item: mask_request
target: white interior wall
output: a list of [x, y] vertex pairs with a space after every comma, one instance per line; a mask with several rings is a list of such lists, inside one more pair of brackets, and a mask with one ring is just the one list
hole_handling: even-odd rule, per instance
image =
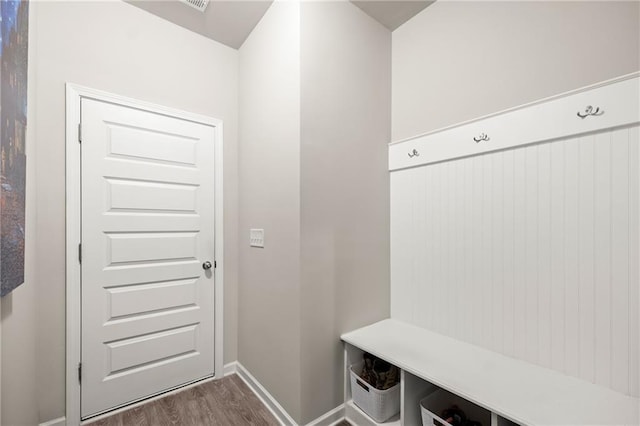
[[[240, 138], [241, 242], [239, 360], [299, 423], [304, 424], [342, 404], [342, 354], [339, 336], [343, 332], [386, 317], [389, 310], [388, 279], [388, 176], [385, 169], [390, 128], [390, 32], [349, 2], [275, 2], [240, 50]], [[265, 228], [265, 249], [250, 248], [243, 238], [251, 227]], [[354, 306], [352, 300], [364, 294], [369, 303]], [[353, 165], [354, 156], [360, 158], [356, 169]]]
[[30, 49], [36, 56], [31, 59], [30, 109], [27, 164], [30, 169], [27, 208], [27, 282], [11, 296], [3, 298], [2, 373], [2, 424], [29, 425], [63, 416], [65, 411], [65, 173], [65, 82], [70, 82], [142, 100], [215, 117], [224, 121], [225, 225], [225, 361], [236, 360], [237, 265], [237, 51], [176, 26], [124, 2], [31, 2], [32, 12], [30, 26], [38, 31], [30, 40]]
[[[38, 245], [36, 230], [37, 172], [35, 159], [37, 142], [36, 129], [37, 118], [36, 77], [35, 73], [36, 67], [37, 47], [30, 43], [28, 58], [28, 117], [26, 139], [26, 150], [27, 162], [25, 228], [25, 283], [0, 300], [0, 327], [2, 331], [0, 338], [0, 425], [33, 425], [38, 423], [37, 397], [38, 381], [36, 369], [37, 349], [37, 311], [38, 301], [36, 253]], [[37, 36], [37, 27], [29, 23], [29, 36], [31, 41]], [[30, 8], [30, 21], [33, 22], [34, 11], [31, 3]]]
[[640, 70], [640, 3], [620, 1], [603, 2], [541, 1], [518, 2], [496, 1], [437, 1], [393, 32], [392, 62], [393, 74], [392, 119], [392, 140], [396, 141], [444, 127]]
[[[297, 422], [300, 418], [300, 250], [300, 3], [283, 1], [274, 3], [266, 13], [240, 49], [240, 149], [239, 153], [240, 209], [240, 286], [238, 360], [268, 390]], [[265, 230], [265, 248], [250, 248], [249, 244], [249, 228], [261, 228]]]
[[302, 396], [303, 422], [308, 422], [343, 403], [343, 352], [340, 337], [342, 333], [389, 317], [389, 178], [387, 170], [387, 146], [390, 136], [391, 58], [391, 32], [349, 2], [302, 2], [301, 9], [301, 251]]

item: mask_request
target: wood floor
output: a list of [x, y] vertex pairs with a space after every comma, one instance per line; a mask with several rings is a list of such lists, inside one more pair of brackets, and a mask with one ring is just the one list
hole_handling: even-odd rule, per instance
[[192, 426], [212, 425], [229, 426], [275, 426], [279, 425], [278, 421], [239, 377], [235, 374], [218, 380], [212, 381], [188, 389], [91, 423], [91, 426], [162, 426], [169, 425]]
[[[139, 406], [90, 423], [91, 426], [166, 426], [170, 425], [191, 426], [215, 425], [224, 426], [278, 426], [279, 422], [241, 379], [234, 374], [221, 379], [208, 382]], [[334, 426], [353, 426], [349, 422], [343, 421]]]

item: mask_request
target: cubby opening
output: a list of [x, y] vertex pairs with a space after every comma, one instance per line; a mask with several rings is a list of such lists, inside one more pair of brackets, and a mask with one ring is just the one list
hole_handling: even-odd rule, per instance
[[520, 426], [519, 424], [512, 421], [494, 413], [492, 415], [492, 425], [490, 426]]
[[[350, 367], [362, 362], [365, 351], [355, 346], [345, 342], [344, 347], [344, 376], [345, 414], [347, 419], [360, 426], [447, 426], [433, 417], [442, 417], [442, 410], [454, 405], [464, 412], [466, 419], [478, 422], [483, 426], [518, 426], [520, 425], [492, 411], [426, 380], [405, 370], [400, 369], [400, 413], [385, 422], [379, 423], [370, 417], [353, 402], [350, 375]], [[422, 413], [421, 402], [428, 397], [433, 404], [427, 407], [435, 416], [426, 415], [428, 421], [424, 422]], [[378, 357], [384, 360], [393, 363], [388, 358]]]
[[488, 410], [412, 374], [404, 371], [402, 375], [403, 396], [402, 403], [402, 424], [406, 425], [441, 426], [447, 425], [438, 419], [443, 420], [442, 415], [443, 410], [455, 407], [463, 413], [464, 418], [478, 422], [483, 426], [492, 426], [492, 413]]
[[[353, 393], [351, 387], [350, 366], [362, 364], [365, 351], [349, 344], [345, 344], [345, 361], [344, 366], [345, 388], [344, 392], [345, 398], [345, 412], [346, 418], [350, 420], [353, 424], [360, 426], [377, 426], [381, 425], [388, 426], [401, 426], [401, 413], [395, 415], [383, 422], [378, 422], [371, 417], [353, 402]], [[400, 409], [402, 412], [402, 395], [400, 395]], [[402, 378], [398, 386], [401, 393]], [[385, 358], [379, 357], [380, 358], [388, 362]], [[402, 374], [401, 369], [399, 374]]]

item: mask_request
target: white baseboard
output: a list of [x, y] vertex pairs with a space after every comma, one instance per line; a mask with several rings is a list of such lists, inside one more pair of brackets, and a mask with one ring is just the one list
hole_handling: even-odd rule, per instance
[[65, 417], [61, 417], [42, 423], [40, 423], [39, 426], [66, 426], [66, 419]]
[[[236, 373], [259, 398], [283, 426], [299, 426], [281, 405], [277, 401], [244, 366], [238, 362], [225, 365], [225, 375], [230, 374]], [[343, 404], [307, 424], [306, 426], [331, 426], [336, 424], [345, 419], [345, 406]]]
[[226, 377], [232, 374], [233, 374], [237, 373], [238, 363], [239, 362], [235, 361], [224, 365], [223, 373], [223, 377]]
[[283, 426], [297, 426], [297, 424], [287, 412], [267, 390], [238, 362], [236, 364], [236, 373], [257, 396]]
[[[352, 424], [360, 426], [378, 426], [382, 424], [376, 422], [370, 417], [366, 414], [350, 400], [344, 405], [345, 411], [345, 419], [351, 422]], [[400, 415], [399, 413], [386, 422], [393, 424], [400, 424]]]
[[345, 420], [345, 405], [341, 403], [341, 405], [321, 416], [306, 425], [307, 426], [333, 426], [342, 421]]

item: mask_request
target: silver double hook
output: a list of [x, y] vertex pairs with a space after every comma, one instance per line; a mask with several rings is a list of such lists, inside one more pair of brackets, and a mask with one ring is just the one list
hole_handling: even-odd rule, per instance
[[482, 133], [477, 137], [475, 137], [473, 138], [476, 143], [478, 143], [482, 141], [486, 141], [490, 140], [489, 136], [487, 134], [483, 133]]
[[599, 116], [604, 114], [604, 110], [601, 111], [599, 107], [594, 108], [593, 106], [589, 105], [585, 108], [585, 109], [584, 113], [578, 112], [577, 111], [577, 116], [582, 119], [583, 119], [589, 116]]

